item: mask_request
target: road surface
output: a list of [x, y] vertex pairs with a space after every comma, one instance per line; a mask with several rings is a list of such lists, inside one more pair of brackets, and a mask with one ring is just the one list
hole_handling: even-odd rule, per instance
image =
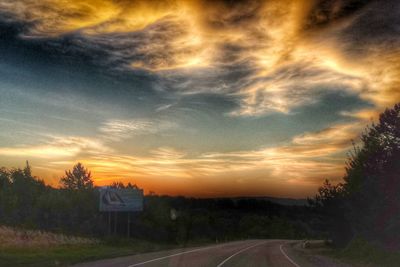
[[293, 241], [283, 240], [247, 240], [245, 241], [238, 241], [203, 247], [179, 249], [164, 251], [148, 253], [130, 256], [85, 263], [74, 265], [76, 267], [134, 267], [138, 266], [145, 267], [158, 267], [162, 266], [181, 267], [185, 266], [196, 267], [223, 267], [248, 266], [255, 267], [259, 266], [278, 267], [298, 267], [313, 266], [306, 263], [304, 258], [300, 260], [298, 256], [294, 257], [288, 244]]

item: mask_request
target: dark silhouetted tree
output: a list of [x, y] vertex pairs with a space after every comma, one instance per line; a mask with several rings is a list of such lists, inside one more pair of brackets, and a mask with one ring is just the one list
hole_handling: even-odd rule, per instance
[[77, 163], [73, 168], [71, 172], [71, 170], [69, 170], [65, 172], [65, 176], [60, 179], [60, 182], [63, 188], [74, 190], [78, 190], [91, 189], [93, 188], [93, 181], [91, 177], [91, 172], [86, 169], [81, 163]]
[[129, 184], [125, 185], [121, 182], [113, 182], [110, 186], [110, 187], [120, 189], [139, 189], [139, 187], [135, 184], [133, 184], [129, 182], [127, 183]]
[[26, 161], [26, 165], [24, 169], [23, 170], [25, 177], [32, 177], [32, 172], [31, 167], [28, 161]]
[[356, 235], [368, 240], [379, 243], [387, 247], [400, 247], [400, 104], [396, 104], [392, 109], [387, 109], [380, 115], [378, 123], [366, 128], [365, 132], [361, 135], [361, 146], [355, 149], [349, 158], [346, 170], [344, 189], [348, 195], [349, 211], [349, 217]]
[[[132, 237], [157, 241], [178, 242], [184, 244], [189, 241], [204, 240], [214, 241], [231, 240], [242, 238], [303, 238], [306, 231], [300, 222], [303, 215], [308, 219], [308, 215], [303, 208], [287, 207], [264, 200], [258, 199], [203, 199], [149, 195], [144, 197], [144, 208], [142, 212], [135, 213], [135, 218], [132, 222]], [[22, 227], [41, 229], [80, 235], [101, 237], [108, 233], [108, 218], [99, 211], [99, 190], [94, 189], [90, 173], [82, 164], [78, 163], [71, 171], [67, 171], [61, 182], [62, 188], [53, 188], [32, 175], [29, 164], [23, 169], [15, 168], [9, 169], [0, 167], [0, 224]], [[122, 213], [118, 215], [117, 232], [125, 235], [127, 214]], [[115, 183], [111, 186], [118, 188], [139, 188], [133, 184]], [[171, 216], [173, 210], [176, 217]]]
[[[379, 122], [366, 128], [360, 139], [360, 145], [354, 147], [347, 162], [346, 171], [343, 184], [337, 187], [326, 184], [321, 188], [317, 196], [311, 203], [318, 207], [333, 220], [339, 220], [343, 219], [350, 229], [349, 238], [353, 236], [364, 239], [388, 248], [400, 248], [400, 104], [396, 104], [392, 109], [387, 109], [379, 116]], [[339, 213], [346, 214], [342, 217]], [[332, 230], [330, 234], [336, 234]]]
[[321, 215], [325, 225], [324, 230], [328, 232], [328, 237], [333, 241], [336, 246], [342, 246], [346, 245], [353, 236], [353, 233], [351, 229], [351, 226], [346, 215], [346, 196], [342, 182], [336, 185], [332, 185], [328, 180], [325, 180], [323, 186], [318, 189], [318, 192], [314, 199], [309, 199], [309, 204]]

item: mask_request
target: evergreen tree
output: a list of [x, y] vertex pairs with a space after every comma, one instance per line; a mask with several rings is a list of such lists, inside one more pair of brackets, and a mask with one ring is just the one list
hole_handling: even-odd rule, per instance
[[61, 178], [60, 182], [63, 188], [68, 189], [75, 190], [79, 190], [92, 189], [93, 187], [93, 181], [91, 177], [91, 172], [86, 169], [81, 163], [77, 163], [73, 168], [71, 172], [71, 170], [69, 170], [65, 172], [65, 176]]

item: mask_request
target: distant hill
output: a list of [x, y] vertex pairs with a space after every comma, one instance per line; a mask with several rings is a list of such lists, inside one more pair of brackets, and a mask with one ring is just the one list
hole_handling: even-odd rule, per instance
[[271, 201], [271, 202], [287, 206], [303, 206], [308, 204], [307, 199], [298, 199], [288, 198], [284, 198], [270, 197], [267, 196], [263, 197], [236, 197], [232, 199], [257, 199]]
[[283, 205], [289, 205], [294, 206], [292, 205], [299, 206], [303, 206], [308, 204], [307, 199], [302, 199], [284, 198], [266, 197], [260, 198], [262, 199], [269, 200], [269, 201]]

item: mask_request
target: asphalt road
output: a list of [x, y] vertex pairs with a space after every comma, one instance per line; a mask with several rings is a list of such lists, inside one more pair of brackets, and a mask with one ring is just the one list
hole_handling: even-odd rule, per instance
[[243, 266], [293, 267], [302, 267], [305, 265], [303, 260], [301, 263], [297, 262], [300, 259], [292, 257], [288, 243], [292, 241], [284, 240], [247, 240], [220, 244], [217, 245], [193, 248], [179, 249], [149, 253], [111, 259], [103, 260], [75, 265], [75, 267], [133, 267], [137, 266], [150, 267], [168, 266], [175, 267], [181, 267], [186, 266], [195, 267], [200, 266], [209, 267], [207, 266], [218, 267], [226, 266], [233, 267], [238, 266], [245, 267]]

